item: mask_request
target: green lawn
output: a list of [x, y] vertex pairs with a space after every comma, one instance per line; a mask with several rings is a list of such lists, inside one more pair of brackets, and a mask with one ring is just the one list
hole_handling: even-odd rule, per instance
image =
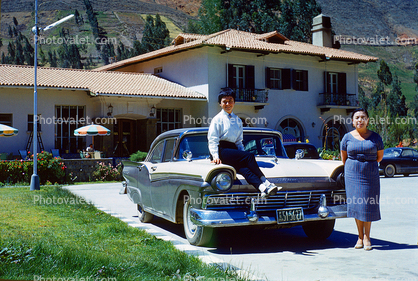
[[198, 258], [186, 254], [174, 248], [171, 243], [158, 239], [141, 230], [132, 227], [88, 204], [68, 191], [56, 186], [43, 186], [40, 191], [30, 191], [28, 187], [20, 188], [0, 188], [0, 278], [26, 280], [33, 280], [37, 277], [48, 278], [85, 278], [85, 280], [94, 280], [94, 278], [113, 278], [113, 280], [166, 280], [179, 279], [186, 280], [187, 276], [206, 279], [202, 277], [225, 279], [235, 277], [232, 272], [224, 272], [201, 262]]

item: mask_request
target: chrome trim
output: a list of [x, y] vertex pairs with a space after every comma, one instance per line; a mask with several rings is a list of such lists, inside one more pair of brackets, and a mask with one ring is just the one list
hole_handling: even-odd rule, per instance
[[322, 194], [319, 201], [318, 215], [322, 218], [326, 218], [329, 214], [329, 211], [327, 207], [326, 195], [324, 194]]
[[305, 210], [308, 209], [317, 208], [320, 204], [321, 197], [323, 194], [331, 206], [341, 204], [341, 199], [345, 198], [345, 190], [336, 190], [332, 191], [328, 190], [311, 190], [309, 191], [280, 191], [275, 195], [265, 198], [260, 197], [261, 194], [256, 192], [252, 193], [238, 193], [240, 192], [221, 194], [205, 194], [203, 199], [202, 209], [212, 210], [216, 210], [249, 209], [251, 205], [251, 199], [254, 198], [256, 210], [259, 214], [262, 213], [275, 211], [276, 209], [301, 207]]
[[[223, 210], [219, 211], [190, 208], [190, 215], [192, 222], [199, 226], [212, 227], [228, 227], [235, 226], [258, 225], [273, 225], [277, 224], [277, 219], [274, 212], [272, 215], [264, 215], [258, 216], [258, 221], [251, 221], [248, 217], [249, 212], [234, 210]], [[317, 213], [311, 214], [306, 214], [304, 210], [304, 222], [292, 222], [284, 224], [291, 226], [302, 224], [306, 222], [328, 220], [347, 217], [347, 205], [328, 206], [329, 214], [326, 218], [320, 218]]]

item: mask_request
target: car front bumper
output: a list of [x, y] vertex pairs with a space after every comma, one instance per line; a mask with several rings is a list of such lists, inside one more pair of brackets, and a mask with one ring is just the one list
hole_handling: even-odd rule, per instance
[[[217, 228], [215, 227], [228, 227], [237, 226], [278, 224], [277, 216], [271, 215], [265, 215], [262, 213], [240, 210], [210, 210], [191, 208], [190, 211], [190, 217], [193, 223], [200, 226]], [[327, 206], [328, 214], [325, 216], [318, 213], [304, 213], [303, 221], [280, 223], [282, 225], [294, 225], [314, 221], [328, 220], [347, 217], [347, 205], [343, 205]]]

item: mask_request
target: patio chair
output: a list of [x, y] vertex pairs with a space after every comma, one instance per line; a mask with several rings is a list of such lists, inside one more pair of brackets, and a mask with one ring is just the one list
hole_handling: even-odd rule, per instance
[[19, 150], [19, 152], [18, 150], [19, 154], [23, 160], [26, 160], [28, 158], [28, 154], [26, 150]]
[[61, 158], [60, 154], [59, 149], [51, 149], [51, 151], [53, 158]]

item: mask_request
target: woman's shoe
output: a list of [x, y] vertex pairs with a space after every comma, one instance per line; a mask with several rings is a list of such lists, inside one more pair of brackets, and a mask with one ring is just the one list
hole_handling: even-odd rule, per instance
[[364, 250], [367, 251], [368, 251], [372, 250], [372, 246], [370, 245], [368, 246], [364, 246]]
[[364, 245], [359, 243], [358, 243], [353, 247], [356, 249], [360, 249], [364, 247]]

